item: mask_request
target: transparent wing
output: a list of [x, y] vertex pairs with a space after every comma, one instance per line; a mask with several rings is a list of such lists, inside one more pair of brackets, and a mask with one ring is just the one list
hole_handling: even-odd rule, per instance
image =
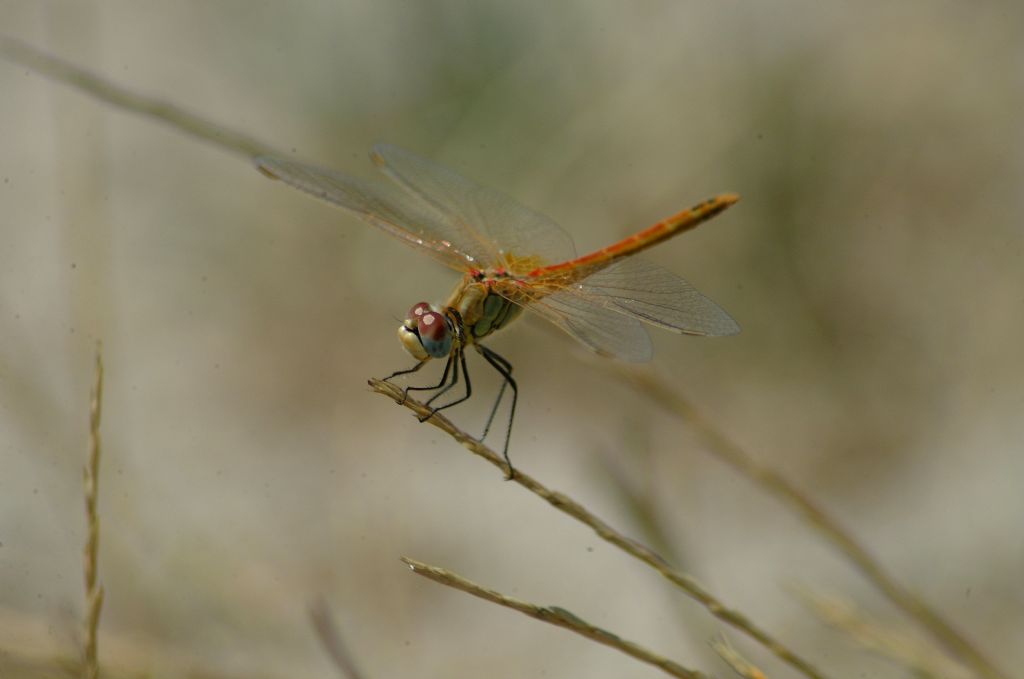
[[600, 301], [564, 290], [529, 301], [525, 307], [550, 321], [599, 354], [618, 358], [632, 362], [644, 362], [651, 359], [653, 350], [650, 338], [646, 330], [638, 320], [608, 308]]
[[493, 261], [514, 273], [522, 273], [525, 267], [532, 268], [540, 263], [553, 263], [574, 259], [575, 250], [571, 237], [551, 219], [520, 204], [508, 195], [472, 182], [445, 168], [397, 147], [381, 144], [374, 147], [372, 157], [381, 170], [408, 192], [444, 216], [449, 222], [448, 231], [460, 234], [462, 246], [487, 252]]
[[652, 346], [642, 321], [676, 332], [696, 335], [721, 336], [739, 333], [739, 326], [727, 313], [677, 275], [656, 265], [630, 257], [586, 278], [582, 282], [565, 285], [556, 277], [551, 280], [521, 281], [495, 286], [495, 291], [547, 319], [598, 353], [634, 362], [648, 361], [652, 355]]
[[335, 171], [277, 157], [259, 157], [255, 162], [261, 172], [316, 197], [351, 211], [361, 218], [411, 246], [427, 253], [449, 267], [461, 271], [471, 268], [490, 267], [493, 263], [490, 251], [483, 248], [476, 238], [470, 237], [437, 209], [396, 187], [364, 181]]
[[720, 336], [737, 334], [740, 329], [735, 319], [679, 276], [657, 265], [635, 258], [629, 258], [618, 262], [582, 280], [579, 284], [567, 286], [561, 294], [572, 295], [671, 331], [693, 335]]

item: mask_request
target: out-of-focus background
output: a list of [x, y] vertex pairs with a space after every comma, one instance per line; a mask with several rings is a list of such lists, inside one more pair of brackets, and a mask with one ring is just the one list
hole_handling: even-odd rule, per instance
[[[829, 509], [892, 571], [1007, 672], [1024, 664], [1024, 357], [1024, 10], [1019, 3], [609, 2], [201, 2], [8, 0], [0, 5], [0, 30], [142, 93], [158, 96], [311, 161], [370, 177], [369, 147], [382, 140], [402, 145], [519, 199], [558, 220], [587, 252], [717, 192], [738, 191], [743, 202], [710, 224], [650, 252], [650, 258], [682, 274], [739, 320], [743, 334], [725, 339], [684, 338], [655, 330], [653, 372], [677, 385], [717, 427]], [[521, 599], [557, 605], [699, 670], [729, 676], [706, 644], [722, 626], [659, 578], [366, 387], [366, 380], [409, 365], [394, 330], [412, 302], [444, 300], [456, 278], [359, 221], [261, 176], [245, 161], [160, 124], [121, 112], [9, 62], [0, 60], [0, 672], [20, 678], [75, 650], [81, 611], [82, 482], [93, 352], [102, 338], [107, 371], [101, 486], [102, 662], [151, 676], [333, 677], [308, 621], [308, 602], [323, 595], [367, 677], [656, 677], [661, 673], [593, 643], [416, 577], [398, 559], [402, 554], [445, 567]], [[844, 597], [886, 630], [929, 639], [783, 505], [705, 454], [691, 432], [555, 329], [521, 321], [489, 343], [514, 363], [522, 391], [511, 451], [518, 466], [579, 499], [625, 532], [647, 541], [653, 515], [674, 561], [831, 676], [903, 677], [908, 672], [820, 622], [793, 591], [803, 587]], [[727, 629], [732, 644], [771, 676], [796, 676], [763, 649]], [[490, 400], [485, 395], [450, 415], [472, 433], [481, 429]], [[486, 395], [497, 383], [475, 364], [477, 390]], [[625, 500], [624, 489], [639, 491], [649, 516]]]

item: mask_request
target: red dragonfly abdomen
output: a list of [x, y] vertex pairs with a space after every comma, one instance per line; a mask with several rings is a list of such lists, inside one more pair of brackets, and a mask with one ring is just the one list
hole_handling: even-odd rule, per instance
[[528, 273], [528, 277], [541, 278], [551, 275], [570, 276], [572, 281], [577, 281], [605, 268], [617, 260], [637, 253], [693, 228], [718, 214], [739, 200], [739, 196], [735, 194], [721, 194], [680, 212], [645, 229], [604, 248], [568, 261], [536, 268]]

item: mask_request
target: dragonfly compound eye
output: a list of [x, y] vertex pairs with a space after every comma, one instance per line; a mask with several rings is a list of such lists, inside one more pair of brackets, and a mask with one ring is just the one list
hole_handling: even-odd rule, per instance
[[426, 311], [417, 319], [417, 329], [420, 343], [428, 355], [435, 358], [447, 357], [451, 350], [452, 340], [452, 334], [444, 316], [436, 311]]
[[412, 322], [411, 325], [415, 326], [416, 323], [424, 314], [432, 311], [431, 306], [426, 302], [419, 302], [412, 307], [407, 314], [406, 319]]
[[415, 358], [421, 361], [431, 358], [440, 358], [447, 357], [451, 350], [452, 334], [445, 317], [432, 309], [427, 302], [419, 302], [409, 310], [407, 317], [398, 330], [399, 339], [406, 350]]

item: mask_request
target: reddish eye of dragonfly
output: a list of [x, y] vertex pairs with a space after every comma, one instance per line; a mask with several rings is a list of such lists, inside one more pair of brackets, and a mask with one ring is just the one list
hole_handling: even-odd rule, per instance
[[447, 357], [451, 350], [452, 336], [447, 322], [444, 316], [437, 312], [431, 310], [423, 313], [417, 321], [417, 330], [420, 343], [427, 354], [435, 358]]
[[420, 316], [417, 321], [417, 327], [421, 339], [425, 339], [433, 341], [442, 341], [448, 333], [448, 329], [443, 316], [439, 313], [432, 311], [427, 311]]
[[407, 315], [407, 319], [414, 321], [418, 321], [425, 313], [433, 311], [432, 310], [429, 304], [425, 302], [420, 302], [411, 307]]
[[425, 302], [420, 302], [412, 307], [398, 332], [399, 338], [403, 345], [410, 354], [419, 360], [425, 360], [429, 358], [443, 358], [448, 356], [451, 350], [452, 342], [452, 331], [447, 320], [444, 315], [432, 309], [430, 305]]

